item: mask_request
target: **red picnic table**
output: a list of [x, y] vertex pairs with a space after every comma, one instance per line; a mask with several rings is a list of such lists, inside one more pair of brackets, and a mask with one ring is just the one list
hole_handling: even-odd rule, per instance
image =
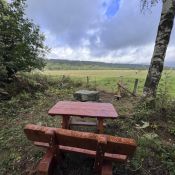
[[108, 103], [104, 103], [88, 102], [82, 102], [64, 101], [60, 101], [54, 105], [49, 111], [48, 114], [52, 116], [54, 116], [58, 115], [62, 116], [62, 128], [67, 129], [69, 129], [70, 125], [88, 125], [90, 126], [94, 124], [91, 122], [86, 123], [88, 122], [71, 123], [70, 117], [72, 116], [85, 117], [96, 118], [97, 120], [97, 128], [99, 133], [103, 133], [103, 123], [104, 119], [115, 119], [119, 116], [118, 115], [115, 109], [112, 104]]

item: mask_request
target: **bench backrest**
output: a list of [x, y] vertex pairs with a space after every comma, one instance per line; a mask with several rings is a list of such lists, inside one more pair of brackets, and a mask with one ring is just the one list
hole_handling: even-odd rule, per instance
[[24, 129], [24, 131], [28, 139], [34, 142], [41, 142], [48, 143], [52, 144], [54, 141], [54, 144], [72, 147], [79, 148], [96, 151], [97, 147], [97, 144], [101, 142], [105, 143], [105, 151], [106, 153], [119, 154], [126, 155], [128, 156], [133, 154], [136, 148], [136, 144], [135, 140], [131, 139], [118, 137], [107, 135], [99, 134], [84, 132], [75, 131], [58, 128], [54, 128], [41, 126], [30, 124], [28, 124]]

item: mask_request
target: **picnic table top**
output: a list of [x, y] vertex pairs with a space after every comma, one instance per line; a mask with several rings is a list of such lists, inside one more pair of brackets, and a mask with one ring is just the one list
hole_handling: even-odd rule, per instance
[[101, 118], [109, 118], [114, 119], [118, 117], [118, 115], [113, 105], [109, 103], [105, 103], [89, 102], [82, 102], [64, 101], [60, 101], [54, 105], [49, 111], [48, 114], [52, 116], [58, 115], [67, 116], [79, 116], [84, 117]]

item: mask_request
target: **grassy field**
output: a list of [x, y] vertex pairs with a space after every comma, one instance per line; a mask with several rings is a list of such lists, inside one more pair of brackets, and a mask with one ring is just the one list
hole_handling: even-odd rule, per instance
[[[62, 75], [70, 76], [74, 79], [86, 81], [86, 76], [90, 76], [91, 84], [95, 78], [99, 85], [102, 89], [107, 88], [112, 91], [112, 85], [115, 85], [117, 80], [123, 76], [123, 81], [129, 80], [131, 83], [136, 76], [144, 81], [145, 71], [135, 74], [132, 70], [124, 71], [119, 71], [68, 71], [44, 72], [42, 73], [48, 76], [42, 76], [37, 73], [29, 74], [24, 74], [18, 75], [18, 81], [6, 85], [8, 92], [15, 91], [13, 97], [8, 100], [0, 100], [0, 126], [1, 130], [0, 135], [0, 175], [36, 175], [36, 170], [37, 162], [42, 158], [43, 152], [40, 148], [36, 148], [31, 142], [29, 142], [24, 134], [23, 129], [25, 125], [30, 123], [44, 126], [55, 127], [61, 127], [61, 118], [48, 116], [48, 110], [56, 103], [61, 100], [74, 100], [73, 95], [75, 91], [86, 86], [82, 83], [77, 83], [68, 78], [66, 82], [68, 84], [62, 88], [58, 88], [59, 83], [58, 78]], [[175, 175], [175, 164], [174, 160], [175, 154], [175, 108], [174, 110], [175, 102], [165, 96], [156, 99], [156, 106], [151, 106], [149, 102], [145, 101], [140, 102], [140, 97], [125, 96], [119, 100], [114, 100], [114, 94], [103, 91], [100, 95], [101, 102], [109, 102], [113, 104], [120, 116], [114, 121], [106, 121], [105, 134], [135, 139], [138, 145], [137, 150], [133, 158], [129, 160], [124, 169], [124, 165], [113, 163], [113, 175], [120, 175], [127, 174], [134, 175]], [[81, 175], [91, 175], [93, 170], [93, 162], [95, 161], [84, 156], [82, 157], [72, 154], [65, 154], [64, 164], [60, 167], [58, 164], [58, 174]], [[96, 128], [79, 127], [75, 127], [71, 129], [92, 132], [96, 132]], [[170, 79], [170, 83], [173, 85], [174, 72], [173, 71], [169, 79]], [[105, 80], [110, 82], [112, 84], [105, 85]], [[150, 125], [145, 128], [143, 123], [147, 123]]]
[[[147, 72], [146, 70], [128, 70], [124, 69], [122, 70], [55, 70], [51, 71], [49, 70], [45, 70], [42, 74], [50, 76], [54, 78], [59, 78], [64, 75], [69, 77], [75, 80], [80, 81], [86, 82], [87, 81], [87, 77], [89, 77], [89, 80], [90, 84], [98, 89], [104, 90], [110, 92], [114, 92], [117, 90], [116, 85], [118, 81], [122, 81], [132, 92], [133, 88], [135, 79], [137, 78], [139, 79], [138, 92], [140, 94], [142, 93], [143, 87]], [[173, 96], [175, 96], [175, 70], [165, 70], [162, 77], [160, 85], [160, 87], [164, 89], [166, 83], [166, 89], [167, 87], [169, 93]]]

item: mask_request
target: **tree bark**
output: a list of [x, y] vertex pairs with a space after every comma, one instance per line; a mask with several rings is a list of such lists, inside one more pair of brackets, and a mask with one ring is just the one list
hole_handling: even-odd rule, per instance
[[143, 92], [143, 96], [147, 96], [145, 97], [152, 96], [156, 96], [157, 88], [160, 80], [164, 65], [164, 61], [171, 34], [172, 29], [175, 15], [175, 0], [162, 0], [163, 5], [161, 15], [156, 38], [154, 50], [150, 65], [149, 69], [145, 83]]

